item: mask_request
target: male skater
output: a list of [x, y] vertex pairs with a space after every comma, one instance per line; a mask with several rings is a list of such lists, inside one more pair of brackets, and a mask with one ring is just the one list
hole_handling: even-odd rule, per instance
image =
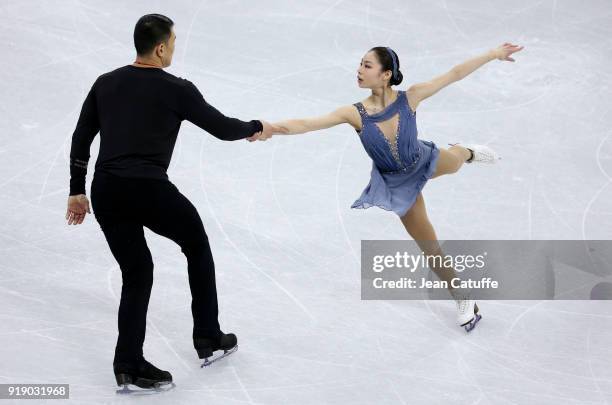
[[172, 382], [171, 374], [155, 367], [144, 359], [142, 349], [145, 336], [146, 316], [153, 279], [153, 261], [144, 236], [143, 226], [177, 243], [187, 258], [189, 283], [192, 297], [193, 343], [200, 358], [208, 358], [217, 350], [231, 351], [237, 346], [235, 334], [224, 334], [219, 327], [214, 263], [207, 236], [197, 210], [169, 179], [166, 173], [182, 120], [187, 120], [222, 140], [256, 139], [269, 136], [274, 128], [266, 122], [255, 120], [247, 122], [227, 117], [207, 103], [193, 83], [163, 71], [171, 64], [176, 36], [173, 29], [174, 22], [164, 15], [150, 14], [140, 18], [135, 26], [134, 39], [137, 55], [135, 62], [99, 76], [85, 99], [72, 139], [70, 158], [70, 190], [66, 218], [69, 224], [81, 224], [90, 210], [85, 188], [90, 146], [96, 134], [100, 130], [100, 148], [91, 188], [92, 208], [111, 250], [121, 269], [123, 282], [118, 317], [118, 336], [113, 365], [117, 385], [133, 384], [145, 388]]

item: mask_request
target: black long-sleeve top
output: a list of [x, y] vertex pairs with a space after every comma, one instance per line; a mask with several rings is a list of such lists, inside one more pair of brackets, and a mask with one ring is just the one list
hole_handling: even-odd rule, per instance
[[100, 131], [100, 150], [94, 169], [124, 177], [168, 179], [167, 172], [181, 122], [186, 119], [219, 139], [229, 141], [247, 138], [262, 130], [262, 124], [259, 120], [244, 121], [226, 116], [209, 104], [191, 81], [169, 74], [160, 68], [146, 68], [126, 65], [98, 77], [85, 99], [72, 139], [70, 158], [70, 195], [85, 194], [86, 176], [91, 144], [96, 134]]

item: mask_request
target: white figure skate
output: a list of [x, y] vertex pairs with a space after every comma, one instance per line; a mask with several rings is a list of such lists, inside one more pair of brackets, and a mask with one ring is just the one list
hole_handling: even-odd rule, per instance
[[466, 163], [472, 163], [476, 162], [488, 164], [493, 164], [501, 158], [493, 149], [485, 145], [471, 144], [453, 143], [455, 144], [448, 144], [452, 146], [457, 145], [462, 146], [473, 151], [473, 159], [466, 161]]
[[465, 290], [455, 289], [451, 293], [454, 298], [457, 307], [458, 315], [457, 320], [460, 326], [465, 328], [466, 332], [469, 332], [474, 329], [482, 317], [479, 313], [479, 309], [474, 299], [472, 299], [470, 292]]

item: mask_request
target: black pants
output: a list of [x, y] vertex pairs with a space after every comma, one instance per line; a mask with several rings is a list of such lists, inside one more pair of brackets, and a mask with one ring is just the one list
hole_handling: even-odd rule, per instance
[[209, 242], [200, 217], [195, 207], [169, 180], [139, 179], [122, 178], [96, 170], [91, 189], [91, 201], [94, 214], [104, 234], [113, 255], [120, 266], [123, 281], [118, 316], [118, 336], [114, 361], [134, 361], [143, 357], [142, 349], [145, 336], [147, 310], [153, 281], [153, 260], [145, 239], [143, 225], [158, 234], [171, 239], [179, 245], [187, 260], [189, 282], [192, 298], [191, 306], [194, 324], [193, 337], [219, 335], [218, 309], [215, 279], [215, 269]]

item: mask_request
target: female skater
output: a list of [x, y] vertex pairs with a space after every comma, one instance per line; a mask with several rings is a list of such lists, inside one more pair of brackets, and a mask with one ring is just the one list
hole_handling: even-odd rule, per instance
[[[427, 256], [442, 255], [434, 229], [428, 218], [424, 200], [421, 191], [428, 180], [442, 175], [455, 173], [466, 163], [478, 162], [492, 164], [499, 158], [495, 151], [485, 145], [469, 144], [450, 144], [450, 149], [438, 148], [435, 142], [417, 139], [416, 111], [420, 102], [452, 83], [465, 77], [484, 64], [495, 59], [514, 62], [510, 55], [524, 48], [508, 43], [504, 44], [454, 67], [446, 73], [426, 82], [414, 84], [405, 91], [394, 91], [391, 86], [398, 85], [402, 82], [399, 59], [392, 49], [385, 47], [374, 47], [362, 58], [357, 74], [358, 87], [372, 90], [371, 94], [361, 102], [341, 107], [330, 113], [322, 116], [302, 119], [293, 119], [275, 123], [281, 130], [273, 134], [299, 134], [347, 123], [355, 128], [366, 151], [373, 161], [370, 181], [359, 198], [352, 204], [351, 208], [367, 208], [375, 206], [395, 212], [408, 232]], [[468, 331], [472, 330], [480, 318], [478, 307], [468, 291], [450, 288], [450, 280], [456, 276], [453, 267], [438, 267], [430, 266], [437, 276], [448, 283], [450, 292], [457, 304], [458, 314], [458, 323]], [[247, 138], [251, 141], [268, 139], [271, 135]]]

